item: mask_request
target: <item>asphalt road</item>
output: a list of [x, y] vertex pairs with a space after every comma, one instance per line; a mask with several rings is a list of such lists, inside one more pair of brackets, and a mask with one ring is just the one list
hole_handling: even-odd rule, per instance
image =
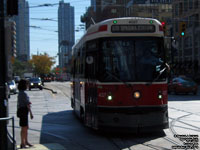
[[[114, 134], [94, 131], [83, 126], [74, 114], [70, 105], [70, 86], [68, 82], [52, 82], [48, 83], [45, 83], [45, 87], [52, 89], [58, 93], [54, 94], [49, 90], [44, 90], [34, 89], [27, 92], [32, 103], [32, 110], [34, 115], [34, 119], [29, 121], [29, 141], [34, 144], [34, 147], [28, 149], [43, 150], [49, 150], [47, 149], [56, 150], [119, 150], [171, 150], [177, 148], [184, 149], [180, 146], [184, 146], [187, 144], [199, 144], [200, 130], [200, 91], [196, 96], [192, 95], [169, 95], [169, 114], [170, 128], [158, 133], [134, 134], [120, 134], [116, 133]], [[16, 111], [17, 95], [11, 95], [9, 102], [9, 115], [15, 117], [15, 132], [17, 145], [20, 145], [20, 132], [19, 121], [16, 115]], [[11, 121], [8, 126], [9, 132], [11, 131]], [[189, 141], [190, 139], [199, 140], [195, 142]]]

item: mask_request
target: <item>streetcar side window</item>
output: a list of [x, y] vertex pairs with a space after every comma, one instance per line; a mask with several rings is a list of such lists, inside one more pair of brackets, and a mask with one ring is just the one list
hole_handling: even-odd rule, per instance
[[76, 77], [83, 77], [84, 75], [84, 70], [83, 72], [84, 68], [84, 47], [80, 47], [78, 50], [76, 58], [74, 63], [75, 63], [74, 67], [75, 66], [74, 70], [75, 70]]
[[86, 78], [91, 79], [95, 79], [96, 77], [97, 68], [98, 56], [97, 58], [98, 54], [98, 44], [97, 40], [93, 40], [86, 43], [86, 54], [85, 59], [86, 63], [85, 67], [86, 67], [85, 71], [86, 69], [85, 75], [86, 73]]

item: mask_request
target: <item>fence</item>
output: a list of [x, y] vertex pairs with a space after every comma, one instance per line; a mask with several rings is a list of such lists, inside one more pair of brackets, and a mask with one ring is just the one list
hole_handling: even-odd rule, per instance
[[12, 136], [10, 135], [8, 131], [7, 130], [8, 135], [8, 139], [9, 137], [12, 141], [13, 145], [13, 150], [15, 150], [15, 143], [16, 145], [15, 136], [14, 123], [14, 117], [8, 117], [6, 118], [0, 118], [0, 121], [5, 121], [12, 120]]

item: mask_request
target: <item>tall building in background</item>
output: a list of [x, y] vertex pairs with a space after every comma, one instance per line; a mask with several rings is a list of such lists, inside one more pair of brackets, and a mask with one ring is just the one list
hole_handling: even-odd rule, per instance
[[16, 23], [16, 34], [17, 58], [22, 61], [26, 61], [30, 59], [30, 41], [29, 34], [30, 36], [29, 27], [29, 6], [28, 2], [24, 0], [20, 0], [19, 2], [18, 0], [18, 16], [15, 16], [14, 19]]
[[68, 3], [64, 3], [64, 1], [63, 0], [59, 2], [58, 15], [58, 45], [59, 63], [59, 67], [64, 70], [64, 72], [68, 70], [69, 59], [70, 57], [72, 46], [74, 45], [75, 39], [75, 31], [74, 24], [75, 26], [74, 15], [74, 7], [70, 6], [70, 4]]

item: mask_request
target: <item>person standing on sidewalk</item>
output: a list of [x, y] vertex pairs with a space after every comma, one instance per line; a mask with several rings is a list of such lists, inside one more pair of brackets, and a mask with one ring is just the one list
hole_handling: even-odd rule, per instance
[[30, 118], [33, 119], [33, 115], [31, 109], [31, 103], [27, 94], [25, 91], [27, 89], [28, 83], [25, 79], [21, 79], [18, 85], [18, 90], [19, 90], [17, 102], [17, 117], [19, 117], [19, 124], [21, 128], [21, 143], [20, 147], [22, 148], [26, 148], [26, 146], [30, 146], [28, 147], [34, 146], [28, 142], [28, 115], [30, 112]]

